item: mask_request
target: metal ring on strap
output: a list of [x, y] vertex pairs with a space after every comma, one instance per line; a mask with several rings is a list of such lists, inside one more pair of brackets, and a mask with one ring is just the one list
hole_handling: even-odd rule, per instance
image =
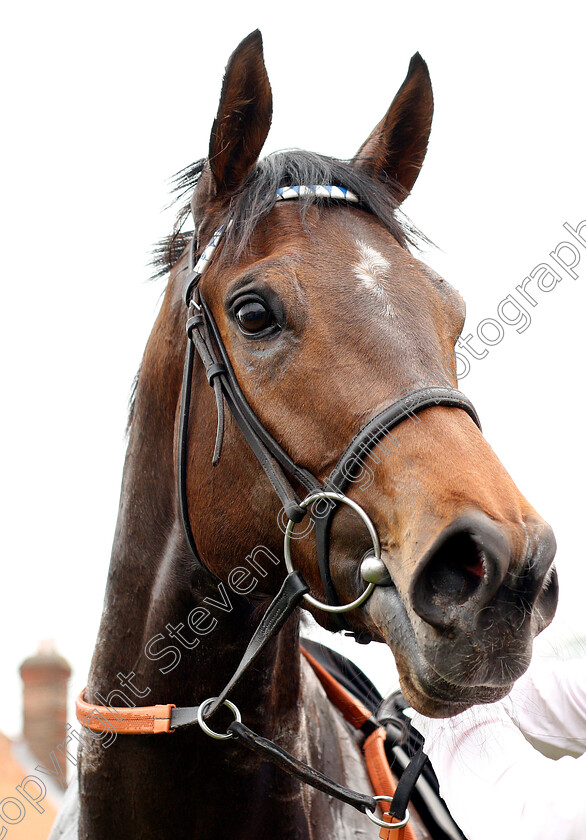
[[[198, 709], [197, 716], [198, 723], [204, 733], [217, 740], [226, 740], [232, 738], [233, 734], [231, 732], [223, 733], [218, 733], [211, 729], [206, 723], [204, 719], [205, 709], [218, 698], [213, 697], [205, 700], [200, 705]], [[237, 707], [230, 701], [226, 699], [222, 704], [226, 706], [232, 711], [235, 716], [236, 721], [241, 722], [241, 716]]]
[[[300, 504], [300, 508], [306, 508], [315, 501], [322, 499], [329, 499], [349, 506], [358, 514], [368, 529], [373, 545], [374, 557], [380, 561], [380, 544], [376, 530], [371, 520], [362, 508], [354, 501], [343, 494], [327, 491], [318, 491], [306, 497]], [[365, 603], [376, 585], [370, 581], [366, 588], [360, 596], [348, 604], [337, 606], [328, 605], [314, 598], [307, 593], [303, 596], [306, 601], [318, 609], [332, 613], [343, 613], [354, 609]], [[294, 571], [291, 555], [291, 537], [295, 523], [290, 519], [285, 530], [284, 543], [284, 557], [287, 570], [290, 573]]]
[[[378, 826], [388, 829], [400, 829], [407, 825], [410, 818], [409, 810], [405, 809], [405, 817], [400, 822], [390, 823], [380, 819], [372, 812], [367, 809], [364, 812], [369, 819]], [[393, 801], [393, 797], [381, 795], [377, 795], [373, 797], [376, 801], [384, 801], [390, 803]]]

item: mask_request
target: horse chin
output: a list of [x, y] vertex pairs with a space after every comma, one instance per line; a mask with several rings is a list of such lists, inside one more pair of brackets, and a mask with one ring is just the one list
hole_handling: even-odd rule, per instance
[[476, 686], [463, 690], [461, 686], [452, 686], [453, 697], [449, 697], [444, 692], [446, 688], [445, 682], [441, 688], [436, 685], [423, 685], [417, 675], [410, 673], [402, 673], [400, 677], [401, 688], [406, 701], [413, 709], [430, 718], [449, 718], [465, 711], [475, 705], [496, 702], [506, 696], [512, 688], [513, 683], [498, 687]]
[[389, 646], [394, 656], [399, 674], [401, 689], [408, 704], [417, 711], [429, 717], [451, 717], [464, 711], [474, 705], [497, 702], [510, 692], [516, 679], [520, 677], [529, 665], [531, 645], [523, 645], [511, 655], [511, 663], [506, 674], [499, 668], [498, 679], [490, 662], [486, 662], [474, 673], [460, 669], [454, 668], [442, 674], [436, 665], [443, 660], [427, 638], [424, 643], [418, 636], [400, 595], [394, 586], [376, 588], [366, 605], [366, 609], [376, 635]]

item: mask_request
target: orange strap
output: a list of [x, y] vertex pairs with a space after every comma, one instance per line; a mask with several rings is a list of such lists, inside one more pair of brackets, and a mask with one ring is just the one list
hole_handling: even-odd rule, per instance
[[[301, 646], [301, 651], [318, 677], [329, 699], [342, 713], [347, 721], [358, 729], [373, 716], [371, 712], [333, 677], [323, 666]], [[394, 796], [397, 785], [389, 766], [384, 747], [386, 736], [386, 730], [381, 725], [366, 740], [363, 747], [369, 777], [376, 795]], [[397, 829], [389, 829], [381, 828], [379, 836], [382, 840], [418, 840], [411, 824], [407, 823], [404, 827]], [[383, 813], [383, 819], [390, 823], [396, 821], [387, 813]]]
[[331, 675], [308, 651], [301, 647], [301, 651], [318, 677], [329, 699], [342, 713], [347, 721], [358, 729], [362, 727], [364, 723], [372, 717], [372, 713]]
[[141, 707], [105, 707], [87, 703], [84, 698], [85, 688], [76, 699], [76, 715], [79, 722], [85, 727], [95, 732], [111, 731], [122, 734], [151, 734], [166, 733], [174, 731], [170, 728], [171, 710], [175, 708], [175, 704], [160, 705]]
[[[87, 703], [84, 698], [85, 688], [76, 699], [76, 717], [83, 726], [95, 732], [113, 731], [122, 734], [153, 734], [174, 732], [170, 727], [171, 713], [176, 704], [159, 705], [140, 707], [106, 707]], [[360, 729], [372, 716], [371, 712], [345, 688], [302, 646], [301, 651], [316, 674], [330, 700], [356, 729]], [[363, 748], [370, 780], [376, 795], [394, 796], [397, 785], [389, 767], [384, 748], [386, 733], [384, 727], [379, 727], [366, 738]], [[383, 840], [418, 840], [410, 823], [399, 829], [381, 829], [379, 837]], [[393, 818], [388, 814], [383, 814], [383, 819], [392, 824]]]
[[[363, 747], [369, 776], [374, 790], [377, 795], [383, 795], [394, 796], [397, 784], [389, 766], [384, 747], [386, 733], [384, 727], [378, 727], [366, 740]], [[397, 829], [389, 829], [381, 828], [379, 836], [382, 840], [418, 840], [410, 822], [404, 827]], [[383, 819], [391, 824], [395, 820], [387, 813], [383, 813]]]

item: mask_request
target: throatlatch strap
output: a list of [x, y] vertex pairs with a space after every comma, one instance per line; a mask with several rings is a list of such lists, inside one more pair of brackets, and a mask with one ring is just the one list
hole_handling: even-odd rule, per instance
[[189, 547], [196, 558], [198, 557], [197, 549], [190, 521], [186, 493], [187, 458], [189, 414], [190, 409], [193, 369], [193, 364], [195, 349], [192, 341], [188, 336], [185, 356], [179, 424], [177, 451], [177, 490], [183, 528]]

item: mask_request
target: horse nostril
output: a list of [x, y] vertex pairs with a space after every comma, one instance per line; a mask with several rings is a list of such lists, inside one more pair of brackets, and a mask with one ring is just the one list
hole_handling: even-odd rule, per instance
[[411, 602], [416, 613], [425, 621], [435, 627], [442, 630], [458, 622], [466, 621], [463, 606], [470, 604], [476, 611], [482, 607], [496, 591], [502, 582], [508, 568], [510, 556], [506, 538], [493, 523], [483, 518], [469, 516], [453, 523], [441, 534], [423, 559], [411, 585]]
[[559, 589], [557, 572], [552, 565], [546, 575], [541, 589], [537, 596], [535, 603], [536, 609], [536, 616], [538, 624], [538, 633], [551, 623], [556, 611], [558, 600]]
[[484, 552], [474, 541], [470, 541], [471, 543], [473, 557], [468, 558], [463, 557], [460, 564], [462, 571], [464, 571], [474, 578], [481, 579], [484, 575], [485, 571]]
[[485, 556], [483, 550], [469, 533], [460, 533], [448, 537], [430, 559], [421, 578], [420, 584], [426, 602], [440, 604], [445, 597], [453, 604], [462, 604], [470, 599], [485, 576]]

